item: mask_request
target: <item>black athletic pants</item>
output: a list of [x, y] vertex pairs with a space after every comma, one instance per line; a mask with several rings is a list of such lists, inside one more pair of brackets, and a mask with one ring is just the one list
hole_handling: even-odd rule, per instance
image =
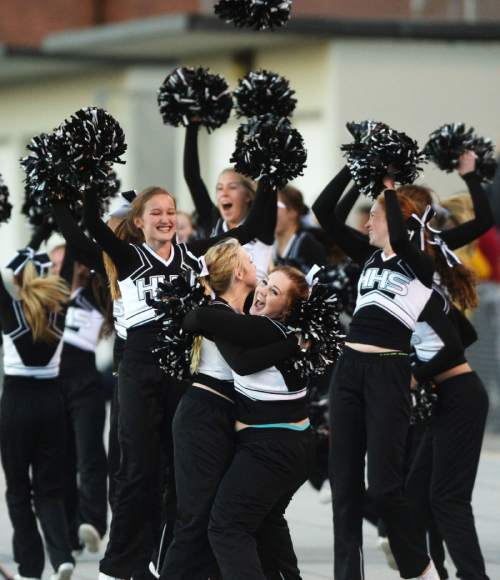
[[67, 420], [67, 451], [64, 465], [65, 473], [65, 504], [72, 545], [74, 549], [79, 549], [78, 528], [83, 522], [94, 526], [102, 538], [106, 534], [107, 524], [107, 462], [103, 439], [105, 416], [105, 403], [103, 387], [96, 368], [80, 368], [74, 368], [70, 377], [65, 373], [61, 374], [60, 382], [64, 396]]
[[[173, 424], [176, 488], [177, 492], [177, 519], [174, 538], [167, 552], [160, 577], [165, 580], [205, 580], [219, 577], [217, 565], [208, 540], [208, 528], [210, 512], [219, 484], [232, 461], [235, 452], [236, 436], [234, 429], [234, 403], [198, 387], [191, 387], [182, 398], [176, 413]], [[266, 521], [256, 534], [260, 556], [266, 579], [299, 580], [300, 576], [286, 521], [282, 516], [275, 520]]]
[[147, 362], [132, 359], [126, 352], [119, 368], [118, 390], [119, 402], [119, 438], [121, 457], [111, 523], [109, 540], [105, 555], [100, 564], [100, 572], [119, 578], [139, 578], [143, 573], [146, 577], [151, 555], [159, 542], [161, 523], [161, 478], [165, 433], [165, 419], [167, 412], [172, 415], [181, 395], [178, 382], [170, 380], [152, 359]]
[[[208, 533], [210, 543], [224, 579], [239, 580], [265, 580], [266, 576], [257, 547], [257, 532], [265, 523], [265, 530], [287, 526], [284, 513], [294, 494], [308, 478], [310, 462], [313, 448], [310, 431], [294, 431], [286, 429], [263, 429], [247, 428], [237, 434], [237, 445], [235, 455], [219, 486], [211, 512]], [[289, 534], [286, 553], [294, 552]], [[271, 539], [260, 536], [260, 542], [265, 546]], [[282, 529], [282, 537], [286, 539], [287, 535]]]
[[32, 501], [40, 523], [51, 563], [56, 571], [61, 563], [73, 562], [63, 500], [63, 470], [65, 446], [65, 425], [64, 402], [60, 387], [55, 379], [37, 379], [13, 376], [5, 376], [0, 408], [0, 453], [7, 484], [6, 499], [10, 519], [14, 530], [13, 541], [14, 558], [18, 565], [18, 572], [22, 577], [41, 578], [44, 567], [44, 548], [38, 529]]
[[389, 539], [402, 578], [414, 578], [420, 575], [429, 564], [425, 541], [420, 541], [416, 519], [404, 494], [404, 470], [405, 452], [410, 416], [410, 358], [402, 353], [362, 353], [346, 347], [336, 366], [332, 381], [330, 396], [331, 421], [330, 476], [333, 494], [334, 520], [334, 542], [335, 580], [360, 580], [364, 579], [362, 545], [362, 525], [365, 489], [365, 454], [368, 458], [368, 485], [377, 511], [385, 522]]
[[118, 381], [117, 377], [113, 377], [113, 391], [110, 403], [110, 419], [108, 439], [108, 462], [107, 460], [109, 481], [108, 488], [108, 500], [110, 505], [111, 511], [113, 511], [116, 494], [116, 485], [120, 464], [120, 459], [121, 455], [118, 436], [119, 408], [118, 385]]
[[[424, 516], [429, 512], [429, 502], [435, 522], [444, 539], [451, 557], [457, 569], [457, 577], [469, 580], [487, 580], [484, 561], [477, 536], [471, 502], [479, 461], [488, 408], [488, 398], [483, 385], [476, 373], [470, 372], [453, 377], [437, 385], [438, 402], [435, 409], [431, 428], [426, 435], [429, 439], [423, 442], [411, 471], [407, 484], [407, 493], [418, 505], [418, 513]], [[421, 471], [426, 462], [430, 471], [430, 489], [421, 485], [422, 478]], [[432, 462], [427, 461], [431, 449]]]

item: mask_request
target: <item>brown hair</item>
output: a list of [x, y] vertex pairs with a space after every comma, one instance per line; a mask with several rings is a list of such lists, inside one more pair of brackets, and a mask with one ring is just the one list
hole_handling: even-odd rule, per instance
[[428, 187], [417, 185], [411, 184], [409, 185], [404, 185], [397, 188], [397, 192], [410, 198], [415, 204], [418, 210], [418, 213], [423, 213], [428, 205], [433, 205], [434, 201], [433, 191]]
[[294, 267], [286, 265], [281, 265], [274, 268], [270, 273], [271, 274], [275, 272], [282, 272], [290, 280], [291, 284], [288, 297], [287, 310], [284, 314], [283, 318], [286, 318], [290, 312], [299, 300], [307, 300], [309, 293], [309, 287], [305, 275], [298, 269]]
[[[425, 233], [425, 252], [432, 257], [435, 265], [436, 272], [439, 274], [440, 282], [447, 291], [451, 299], [460, 309], [474, 308], [478, 306], [478, 301], [476, 287], [476, 281], [473, 272], [461, 263], [451, 268], [447, 262], [441, 251], [429, 243], [430, 233], [426, 228]], [[421, 209], [418, 208], [416, 202], [401, 191], [397, 189], [397, 196], [401, 211], [405, 220], [409, 219], [412, 213], [421, 216], [426, 206]], [[376, 199], [380, 205], [385, 208], [385, 200], [383, 194]]]
[[14, 279], [19, 289], [19, 297], [21, 301], [25, 318], [32, 332], [34, 341], [53, 342], [60, 338], [50, 326], [48, 314], [61, 312], [63, 305], [69, 300], [70, 294], [68, 286], [62, 278], [56, 275], [40, 276], [32, 262], [28, 261], [23, 269]]
[[[205, 288], [207, 294], [214, 293], [218, 295], [224, 294], [229, 288], [233, 280], [235, 270], [241, 266], [241, 251], [242, 247], [236, 238], [227, 238], [212, 246], [203, 257], [209, 273], [207, 277], [201, 278], [201, 282]], [[196, 336], [191, 351], [191, 373], [195, 373], [199, 367], [202, 337]]]
[[299, 222], [300, 216], [304, 216], [308, 213], [308, 209], [304, 202], [303, 195], [300, 190], [291, 185], [287, 185], [278, 191], [278, 197], [282, 199], [284, 204], [289, 208], [297, 212], [298, 216], [297, 222]]
[[[147, 202], [157, 195], [166, 195], [172, 198], [175, 205], [175, 199], [173, 195], [162, 188], [157, 186], [152, 186], [145, 189], [138, 195], [134, 199], [130, 205], [129, 211], [116, 227], [113, 233], [120, 239], [135, 244], [140, 244], [144, 242], [144, 236], [142, 230], [135, 225], [135, 219], [143, 215], [145, 206]], [[110, 286], [111, 297], [114, 301], [121, 296], [118, 284], [118, 275], [116, 267], [111, 258], [103, 251], [103, 259]]]

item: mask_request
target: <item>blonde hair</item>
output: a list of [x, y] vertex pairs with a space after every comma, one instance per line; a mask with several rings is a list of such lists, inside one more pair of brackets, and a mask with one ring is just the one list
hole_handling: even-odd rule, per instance
[[451, 221], [453, 226], [459, 225], [473, 219], [474, 217], [474, 211], [472, 201], [469, 194], [460, 194], [448, 197], [443, 200], [440, 205], [449, 212], [449, 221]]
[[[213, 293], [217, 295], [225, 293], [229, 288], [234, 278], [234, 273], [237, 268], [241, 267], [242, 263], [242, 248], [238, 240], [231, 238], [226, 238], [209, 249], [204, 257], [205, 262], [209, 273], [207, 277], [201, 278], [201, 282], [205, 287], [207, 295]], [[191, 353], [191, 373], [196, 373], [200, 361], [202, 336], [197, 336], [194, 341]]]
[[[175, 199], [173, 195], [160, 187], [156, 186], [152, 186], [143, 190], [139, 195], [135, 197], [130, 206], [129, 212], [123, 217], [114, 230], [115, 237], [130, 243], [140, 244], [144, 242], [144, 236], [142, 230], [137, 227], [135, 223], [135, 219], [143, 215], [146, 203], [157, 195], [167, 195], [173, 200], [175, 206]], [[103, 260], [110, 287], [111, 296], [113, 300], [119, 299], [121, 295], [118, 283], [118, 273], [115, 264], [108, 254], [103, 251]]]
[[29, 261], [15, 280], [19, 288], [19, 297], [21, 301], [25, 318], [32, 332], [34, 341], [53, 342], [59, 337], [49, 325], [48, 313], [60, 313], [64, 304], [69, 301], [70, 295], [68, 284], [58, 275], [39, 276], [33, 263]]
[[219, 175], [222, 175], [228, 173], [233, 173], [238, 176], [238, 178], [250, 199], [250, 203], [254, 202], [257, 187], [255, 182], [251, 179], [238, 172], [232, 167], [227, 167], [221, 171]]

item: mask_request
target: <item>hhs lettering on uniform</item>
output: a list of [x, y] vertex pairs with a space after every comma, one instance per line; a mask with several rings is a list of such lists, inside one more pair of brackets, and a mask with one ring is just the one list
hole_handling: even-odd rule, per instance
[[360, 290], [370, 290], [375, 288], [392, 293], [397, 295], [404, 296], [408, 295], [408, 285], [411, 281], [411, 279], [404, 275], [393, 270], [374, 268], [369, 268], [365, 270], [360, 278], [359, 284]]

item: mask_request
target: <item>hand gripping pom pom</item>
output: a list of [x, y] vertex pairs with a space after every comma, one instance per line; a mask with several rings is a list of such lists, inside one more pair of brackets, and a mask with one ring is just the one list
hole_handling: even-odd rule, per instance
[[466, 130], [464, 123], [451, 123], [442, 126], [430, 134], [429, 139], [424, 148], [424, 152], [429, 160], [433, 162], [442, 170], [450, 173], [458, 167], [459, 159], [460, 155], [466, 151], [472, 149], [472, 145], [474, 140], [474, 129], [470, 128]]
[[438, 398], [434, 388], [430, 382], [423, 382], [425, 383], [418, 384], [416, 388], [411, 390], [411, 408], [410, 423], [414, 425], [427, 422], [432, 417], [435, 405]]
[[0, 174], [0, 223], [6, 223], [10, 218], [12, 210], [12, 205], [9, 201], [9, 192], [8, 188], [4, 182]]
[[284, 118], [278, 119], [272, 116], [251, 117], [247, 123], [241, 125], [238, 129], [235, 149], [230, 161], [235, 164], [235, 170], [256, 180], [266, 176], [269, 180], [271, 186], [280, 187], [302, 174], [306, 164], [307, 154], [302, 137], [298, 131], [291, 126], [289, 121]]
[[187, 126], [193, 123], [199, 123], [205, 126], [209, 132], [214, 129], [218, 128], [227, 122], [232, 108], [232, 98], [227, 84], [222, 76], [208, 73], [208, 69], [202, 68], [181, 67], [176, 69], [168, 75], [158, 92], [158, 103], [164, 124], [176, 126]]
[[166, 374], [181, 379], [190, 377], [191, 353], [195, 336], [182, 330], [182, 322], [185, 316], [192, 310], [198, 307], [208, 305], [210, 299], [205, 293], [204, 286], [197, 280], [192, 284], [186, 275], [178, 277], [171, 282], [160, 284], [155, 299], [149, 300], [149, 304], [164, 316], [161, 331], [158, 336], [156, 345], [152, 350], [159, 365]]
[[281, 27], [287, 23], [290, 17], [292, 0], [219, 0], [214, 7], [214, 11], [220, 18], [226, 22], [232, 22], [237, 28], [250, 28], [256, 30], [274, 29]]
[[239, 81], [239, 85], [233, 93], [236, 101], [236, 110], [238, 118], [244, 116], [249, 117], [270, 114], [280, 117], [290, 117], [295, 109], [297, 101], [293, 96], [296, 92], [289, 88], [289, 81], [275, 73], [264, 70], [255, 72], [251, 72]]
[[402, 184], [413, 183], [418, 176], [421, 170], [420, 164], [425, 160], [424, 154], [419, 150], [417, 142], [412, 139], [404, 133], [393, 130], [385, 124], [371, 121], [367, 121], [360, 123], [349, 123], [347, 127], [355, 139], [354, 143], [343, 145], [341, 147], [354, 180], [359, 188], [360, 192], [375, 199], [384, 188], [383, 180], [388, 174]]
[[298, 303], [288, 318], [287, 327], [289, 331], [299, 333], [305, 341], [311, 341], [311, 347], [289, 363], [304, 378], [312, 376], [320, 376], [326, 373], [328, 369], [336, 360], [343, 350], [345, 335], [339, 319], [339, 313], [337, 301], [337, 297], [328, 286], [318, 283], [313, 286], [309, 299]]

